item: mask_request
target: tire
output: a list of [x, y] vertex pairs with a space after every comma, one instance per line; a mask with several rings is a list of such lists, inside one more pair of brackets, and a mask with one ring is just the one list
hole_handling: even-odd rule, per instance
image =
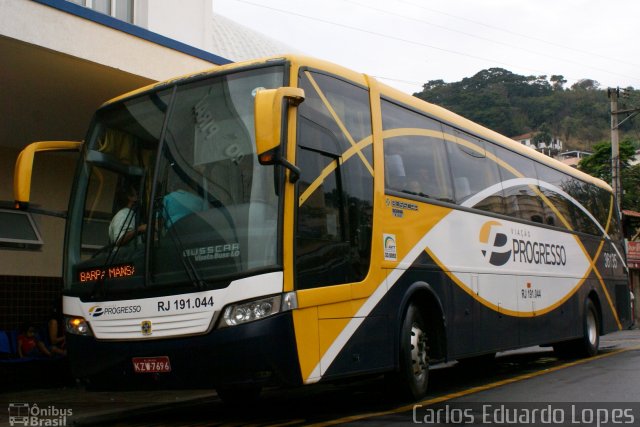
[[399, 371], [395, 374], [396, 386], [401, 398], [415, 401], [425, 396], [427, 391], [429, 372], [429, 361], [427, 340], [426, 323], [417, 306], [412, 304], [407, 308], [402, 325], [399, 343]]
[[581, 357], [591, 357], [596, 355], [599, 350], [600, 325], [598, 312], [595, 305], [591, 299], [587, 299], [585, 303], [585, 309], [582, 323], [583, 331], [583, 336], [578, 339], [554, 344], [554, 350], [557, 355], [562, 358]]
[[591, 299], [588, 299], [585, 307], [585, 313], [583, 321], [583, 337], [577, 349], [578, 356], [585, 357], [591, 357], [596, 355], [599, 350], [599, 339], [600, 335], [599, 320], [599, 316], [596, 308]]

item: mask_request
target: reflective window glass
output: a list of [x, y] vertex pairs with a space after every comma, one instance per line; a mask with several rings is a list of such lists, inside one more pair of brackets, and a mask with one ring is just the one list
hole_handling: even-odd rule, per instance
[[351, 83], [317, 72], [304, 70], [299, 74], [300, 86], [305, 90], [305, 100], [298, 108], [298, 130], [296, 162], [302, 171], [297, 185], [298, 203], [296, 238], [296, 288], [301, 289], [360, 281], [368, 274], [370, 260], [373, 194], [373, 156], [371, 134], [371, 122], [368, 91]]
[[453, 194], [445, 146], [442, 136], [442, 128], [439, 122], [387, 101], [382, 101], [383, 126], [386, 136], [384, 140], [385, 175], [385, 184], [387, 189], [402, 192], [410, 195], [435, 199], [449, 202], [453, 202]]
[[479, 209], [491, 211], [495, 202], [488, 199], [491, 195], [502, 193], [501, 182], [497, 164], [492, 160], [488, 158], [484, 141], [455, 129], [445, 126], [445, 133], [449, 135], [449, 139], [453, 139], [455, 143], [449, 140], [447, 144], [449, 160], [453, 181], [456, 203], [462, 204], [468, 199], [481, 193], [480, 198], [474, 202], [472, 207]]

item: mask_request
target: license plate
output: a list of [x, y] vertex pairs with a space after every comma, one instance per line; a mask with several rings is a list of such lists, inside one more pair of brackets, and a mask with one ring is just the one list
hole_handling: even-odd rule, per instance
[[137, 357], [132, 359], [135, 374], [136, 373], [165, 373], [171, 371], [171, 367], [170, 362], [168, 356], [161, 356], [157, 357]]

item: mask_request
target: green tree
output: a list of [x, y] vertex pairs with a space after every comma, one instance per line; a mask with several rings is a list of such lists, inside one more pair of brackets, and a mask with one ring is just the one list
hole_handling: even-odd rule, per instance
[[548, 144], [552, 142], [553, 138], [549, 128], [546, 124], [543, 124], [540, 128], [536, 135], [532, 138], [532, 142], [538, 145], [542, 143]]
[[[620, 167], [620, 176], [623, 192], [623, 196], [621, 202], [623, 209], [640, 210], [640, 165], [630, 166], [629, 163], [635, 155], [635, 150], [633, 141], [627, 138], [621, 142], [619, 147]], [[588, 157], [582, 159], [578, 166], [580, 170], [605, 181], [611, 183], [611, 142], [602, 142], [594, 146], [594, 153]]]
[[552, 85], [554, 91], [559, 90], [563, 90], [563, 85], [568, 82], [567, 81], [564, 77], [563, 75], [552, 75], [550, 78], [550, 83], [551, 81]]
[[[529, 76], [519, 75], [502, 68], [490, 68], [479, 72], [458, 82], [447, 83], [442, 80], [432, 80], [425, 84], [422, 91], [413, 95], [444, 107], [507, 136], [512, 136], [540, 130], [545, 124], [552, 136], [559, 136], [572, 148], [587, 149], [593, 144], [607, 137], [609, 130], [609, 104], [606, 90], [601, 90], [597, 81], [590, 79], [583, 79], [565, 90], [563, 85], [567, 82], [563, 75], [539, 76]], [[637, 126], [631, 128], [631, 120], [623, 132], [640, 132], [640, 119]]]
[[624, 209], [628, 209], [636, 211], [640, 211], [640, 163], [639, 164], [629, 167], [625, 174], [623, 174], [622, 179], [623, 196], [622, 205]]

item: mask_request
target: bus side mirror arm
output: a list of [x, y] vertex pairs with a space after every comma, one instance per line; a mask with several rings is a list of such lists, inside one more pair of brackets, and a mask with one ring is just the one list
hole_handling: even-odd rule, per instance
[[31, 143], [20, 152], [16, 161], [14, 171], [14, 181], [13, 185], [15, 206], [16, 209], [27, 209], [30, 201], [31, 180], [32, 174], [34, 156], [36, 152], [51, 151], [80, 151], [81, 142], [71, 141], [41, 141]]
[[299, 168], [295, 165], [291, 163], [283, 157], [280, 157], [278, 161], [277, 162], [286, 168], [290, 171], [289, 178], [289, 182], [293, 184], [297, 182], [300, 176], [301, 172], [300, 168]]
[[291, 87], [281, 87], [277, 89], [264, 89], [256, 92], [254, 108], [255, 120], [256, 150], [259, 162], [264, 165], [279, 164], [283, 166], [290, 171], [289, 180], [293, 184], [299, 179], [301, 171], [298, 167], [287, 160], [282, 154], [280, 149], [281, 145], [282, 131], [284, 121], [283, 108], [283, 101], [286, 99], [291, 107], [295, 107], [305, 100], [305, 95], [303, 89]]

